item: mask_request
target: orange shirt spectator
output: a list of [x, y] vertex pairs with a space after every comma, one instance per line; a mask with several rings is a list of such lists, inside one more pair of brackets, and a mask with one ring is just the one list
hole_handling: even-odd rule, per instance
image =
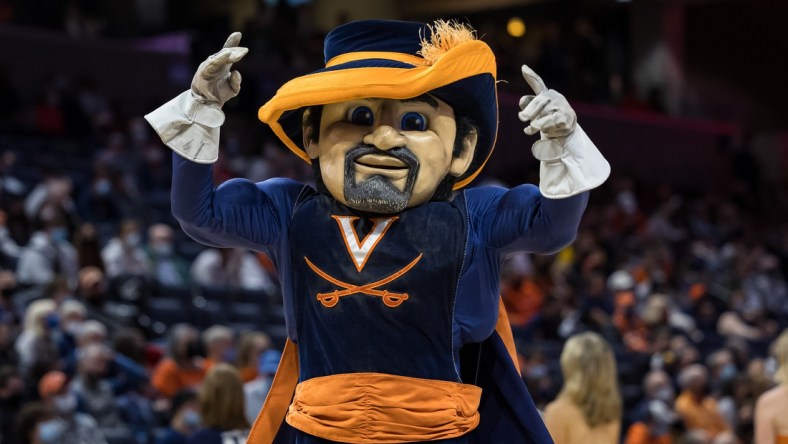
[[540, 312], [544, 301], [544, 293], [540, 287], [530, 278], [515, 279], [510, 285], [505, 285], [502, 290], [502, 294], [508, 317], [511, 324], [521, 326], [527, 324], [534, 316]]
[[724, 419], [719, 413], [716, 402], [712, 397], [702, 395], [707, 383], [708, 375], [707, 370], [702, 365], [694, 364], [683, 369], [679, 375], [679, 383], [683, 391], [676, 400], [675, 409], [682, 419], [688, 429], [699, 429], [704, 431], [712, 438], [728, 430], [728, 426]]
[[665, 434], [661, 436], [652, 436], [649, 428], [644, 422], [637, 422], [630, 426], [627, 432], [624, 444], [673, 444], [673, 440], [671, 434]]
[[171, 397], [180, 390], [197, 386], [203, 381], [206, 371], [200, 356], [204, 356], [203, 346], [196, 329], [188, 324], [178, 324], [171, 329], [169, 341], [169, 357], [160, 361], [153, 371], [151, 381], [153, 387], [166, 397]]
[[188, 388], [192, 388], [198, 385], [203, 381], [206, 371], [204, 367], [181, 367], [171, 358], [164, 358], [155, 368], [152, 375], [152, 385], [161, 393], [167, 397], [171, 397], [181, 390]]

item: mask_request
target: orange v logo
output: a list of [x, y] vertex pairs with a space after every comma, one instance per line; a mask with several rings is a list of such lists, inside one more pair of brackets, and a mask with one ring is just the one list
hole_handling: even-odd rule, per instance
[[345, 242], [345, 245], [358, 272], [362, 271], [370, 255], [392, 224], [399, 217], [381, 218], [376, 218], [372, 219], [374, 224], [370, 232], [360, 242], [353, 223], [359, 218], [352, 216], [340, 216], [332, 215], [331, 217], [337, 221], [339, 228]]

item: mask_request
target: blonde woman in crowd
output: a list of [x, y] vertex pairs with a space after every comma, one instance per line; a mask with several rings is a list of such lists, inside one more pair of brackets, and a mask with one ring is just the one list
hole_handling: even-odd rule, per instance
[[773, 345], [773, 352], [779, 364], [779, 368], [776, 375], [779, 385], [761, 395], [756, 404], [754, 421], [755, 429], [755, 444], [788, 444], [788, 399], [788, 330], [784, 330]]
[[560, 358], [560, 362], [564, 379], [564, 385], [556, 400], [547, 406], [544, 413], [545, 423], [556, 444], [615, 444], [619, 442], [622, 411], [622, 403], [617, 384], [617, 373], [613, 353], [607, 342], [597, 334], [588, 332], [571, 337], [566, 343]]
[[55, 301], [51, 299], [39, 299], [29, 304], [25, 312], [24, 321], [24, 329], [15, 342], [15, 349], [20, 359], [20, 366], [24, 374], [36, 365], [42, 366], [40, 376], [47, 371], [55, 368], [48, 368], [58, 360], [58, 354], [53, 332], [56, 327], [56, 313], [57, 307]]
[[237, 369], [230, 364], [218, 363], [211, 368], [205, 379], [199, 396], [200, 410], [203, 428], [194, 433], [188, 440], [187, 444], [222, 444], [226, 443], [245, 444], [250, 426], [245, 416], [245, 410], [243, 386]]

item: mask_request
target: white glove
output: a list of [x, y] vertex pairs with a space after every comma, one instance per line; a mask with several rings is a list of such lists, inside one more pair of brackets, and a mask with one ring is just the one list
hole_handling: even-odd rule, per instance
[[166, 145], [185, 158], [194, 162], [207, 164], [215, 162], [218, 158], [220, 128], [224, 121], [224, 114], [220, 109], [226, 101], [236, 96], [240, 90], [241, 76], [237, 71], [230, 72], [231, 65], [241, 60], [249, 50], [238, 46], [242, 33], [234, 32], [227, 40], [221, 50], [201, 63], [193, 78], [191, 88], [144, 117], [152, 126]]
[[539, 76], [527, 66], [523, 64], [522, 71], [525, 80], [537, 95], [523, 96], [520, 100], [520, 112], [518, 116], [522, 122], [531, 122], [524, 130], [526, 134], [531, 135], [541, 132], [541, 139], [534, 143], [532, 150], [533, 155], [540, 160], [540, 190], [543, 196], [556, 199], [569, 197], [594, 188], [602, 184], [610, 174], [610, 165], [577, 123], [576, 115], [564, 96], [554, 90], [549, 90]]

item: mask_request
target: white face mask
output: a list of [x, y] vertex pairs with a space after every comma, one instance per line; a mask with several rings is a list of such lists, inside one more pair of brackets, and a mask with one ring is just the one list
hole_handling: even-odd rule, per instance
[[63, 434], [64, 428], [64, 424], [59, 419], [54, 419], [42, 422], [37, 425], [37, 432], [40, 442], [46, 444], [55, 443], [59, 441]]
[[80, 321], [73, 321], [69, 323], [64, 327], [64, 331], [76, 337], [80, 332], [82, 327], [82, 322]]
[[675, 395], [674, 391], [669, 387], [662, 387], [654, 394], [654, 398], [662, 401], [669, 404], [673, 402]]
[[131, 233], [127, 235], [126, 235], [124, 239], [127, 245], [132, 246], [137, 246], [140, 244], [141, 240], [141, 236], [140, 234], [135, 232], [136, 233]]
[[54, 398], [54, 406], [57, 412], [62, 415], [66, 416], [72, 414], [76, 410], [77, 404], [77, 399], [75, 394], [71, 393], [66, 393], [68, 394], [61, 395]]
[[168, 256], [172, 255], [174, 249], [172, 243], [160, 243], [152, 246], [153, 252], [161, 256]]
[[193, 430], [199, 428], [201, 424], [202, 419], [200, 414], [196, 411], [192, 410], [187, 410], [189, 411], [184, 412], [183, 419], [184, 424], [188, 427]]

